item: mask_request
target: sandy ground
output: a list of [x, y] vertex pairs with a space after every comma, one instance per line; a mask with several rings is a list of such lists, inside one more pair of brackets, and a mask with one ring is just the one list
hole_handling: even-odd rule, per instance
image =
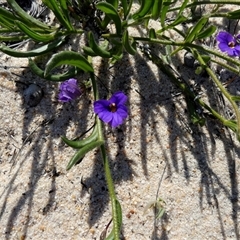
[[[111, 164], [117, 195], [122, 206], [123, 216], [122, 238], [127, 240], [190, 239], [239, 239], [239, 167], [240, 145], [233, 134], [209, 116], [203, 128], [192, 125], [186, 114], [186, 106], [184, 98], [171, 84], [167, 77], [140, 53], [135, 56], [125, 56], [123, 60], [110, 68], [107, 62], [95, 59], [96, 73], [101, 80], [98, 81], [103, 99], [107, 96], [104, 86], [111, 92], [122, 90], [128, 95], [129, 116], [125, 124], [115, 130], [105, 126], [106, 145]], [[21, 67], [27, 66], [27, 61], [1, 55], [0, 84], [0, 115], [1, 121], [0, 132], [1, 136], [0, 143], [0, 239], [98, 239], [111, 219], [110, 203], [105, 181], [101, 156], [97, 150], [88, 153], [81, 163], [67, 172], [65, 167], [75, 151], [62, 143], [60, 136], [64, 135], [72, 139], [91, 127], [93, 122], [92, 98], [90, 93], [85, 93], [81, 98], [70, 103], [61, 103], [57, 101], [58, 84], [44, 81], [33, 75], [29, 70]], [[174, 63], [180, 74], [192, 83], [200, 83], [204, 98], [213, 104], [219, 102], [218, 95], [210, 80], [203, 76], [196, 76], [193, 70], [183, 65], [181, 57], [175, 57]], [[36, 83], [42, 88], [44, 95], [39, 104], [30, 107], [23, 94], [31, 83]], [[165, 201], [165, 213], [161, 219], [156, 220], [153, 209], [145, 210], [146, 206], [159, 197]], [[79, 80], [83, 80], [85, 76], [78, 76]], [[239, 84], [239, 77], [234, 84]]]

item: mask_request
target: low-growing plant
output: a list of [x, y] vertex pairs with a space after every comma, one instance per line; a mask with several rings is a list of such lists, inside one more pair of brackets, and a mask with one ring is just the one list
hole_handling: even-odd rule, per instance
[[[28, 58], [31, 71], [38, 76], [49, 81], [62, 82], [60, 88], [59, 101], [67, 102], [80, 96], [82, 92], [78, 85], [76, 77], [79, 72], [83, 71], [88, 73], [91, 81], [94, 100], [93, 109], [96, 115], [95, 123], [91, 133], [88, 137], [72, 140], [62, 137], [63, 141], [69, 146], [77, 150], [67, 165], [68, 171], [81, 160], [87, 152], [99, 147], [102, 155], [106, 180], [112, 207], [113, 230], [106, 239], [119, 239], [122, 222], [122, 212], [120, 203], [115, 193], [107, 154], [104, 144], [104, 136], [101, 123], [108, 124], [114, 128], [122, 124], [129, 114], [126, 104], [127, 98], [122, 89], [110, 96], [109, 100], [99, 99], [98, 87], [91, 58], [97, 56], [106, 59], [113, 64], [122, 59], [124, 52], [134, 56], [140, 51], [157, 66], [182, 93], [185, 97], [188, 109], [188, 113], [192, 123], [204, 126], [205, 122], [205, 117], [199, 109], [203, 110], [212, 116], [235, 133], [238, 140], [240, 140], [240, 114], [237, 102], [240, 101], [240, 97], [230, 94], [223, 85], [216, 74], [211, 68], [212, 63], [239, 75], [240, 63], [239, 59], [240, 53], [240, 34], [233, 35], [225, 31], [221, 31], [210, 20], [216, 17], [239, 20], [240, 9], [226, 12], [221, 6], [229, 6], [240, 5], [240, 0], [216, 0], [196, 1], [184, 0], [180, 1], [172, 0], [142, 0], [138, 2], [138, 8], [134, 11], [134, 0], [108, 0], [104, 1], [84, 0], [46, 0], [42, 1], [53, 14], [57, 20], [57, 24], [48, 24], [28, 14], [13, 0], [7, 0], [8, 8], [0, 7], [0, 51], [8, 55], [19, 58]], [[189, 52], [198, 63], [196, 73], [206, 72], [230, 104], [234, 113], [234, 119], [228, 119], [204, 101], [174, 69], [172, 59], [183, 50]], [[79, 35], [86, 36], [86, 43], [79, 52], [63, 50], [69, 39]], [[36, 43], [29, 51], [21, 51], [12, 48], [4, 43], [19, 42], [25, 40]], [[43, 70], [38, 65], [38, 56], [43, 56], [50, 53], [54, 53], [48, 60]], [[130, 28], [140, 26], [147, 32], [145, 36], [132, 36]], [[164, 212], [161, 199], [153, 205], [159, 209], [158, 217], [161, 217]], [[218, 43], [218, 47], [210, 47], [205, 44], [212, 36]], [[164, 53], [156, 54], [152, 49], [153, 45], [162, 46]], [[201, 7], [212, 3], [211, 11], [205, 12], [198, 11]], [[58, 66], [68, 65], [67, 70], [63, 73], [56, 73]], [[159, 27], [155, 29], [149, 27], [149, 21], [157, 21]], [[102, 45], [98, 43], [100, 38], [105, 40]], [[181, 25], [185, 25], [186, 30], [181, 30]], [[169, 20], [170, 13], [173, 17]], [[166, 34], [171, 31], [171, 35]]]

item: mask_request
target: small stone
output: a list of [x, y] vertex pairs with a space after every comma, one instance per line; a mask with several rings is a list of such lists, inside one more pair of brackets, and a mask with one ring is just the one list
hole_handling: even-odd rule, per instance
[[32, 84], [28, 86], [29, 87], [25, 89], [24, 92], [23, 97], [24, 95], [24, 102], [31, 107], [34, 107], [38, 105], [41, 100], [43, 96], [43, 91], [39, 86], [35, 84]]
[[195, 59], [192, 53], [188, 52], [187, 51], [184, 55], [184, 64], [189, 67], [192, 68], [194, 68], [195, 64]]

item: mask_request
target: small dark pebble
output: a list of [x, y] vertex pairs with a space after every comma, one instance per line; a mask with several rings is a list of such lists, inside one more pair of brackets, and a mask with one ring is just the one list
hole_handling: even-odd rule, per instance
[[187, 51], [184, 55], [184, 64], [189, 67], [192, 68], [196, 67], [195, 66], [195, 59], [192, 53], [188, 52]]
[[24, 91], [23, 97], [24, 95], [24, 101], [28, 106], [33, 107], [37, 106], [40, 102], [43, 96], [43, 91], [39, 86], [35, 84], [32, 84], [27, 87]]

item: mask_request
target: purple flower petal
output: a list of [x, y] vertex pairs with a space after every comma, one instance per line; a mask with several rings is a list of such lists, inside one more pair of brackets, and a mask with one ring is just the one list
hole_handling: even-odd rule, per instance
[[97, 100], [99, 101], [95, 101], [94, 104], [94, 112], [97, 114], [101, 113], [103, 111], [109, 111], [109, 107], [110, 103], [108, 100]]
[[124, 119], [120, 116], [121, 115], [116, 114], [116, 111], [113, 115], [113, 117], [111, 121], [109, 123], [112, 127], [116, 127], [122, 124]]
[[125, 119], [126, 117], [127, 119], [128, 113], [127, 107], [123, 105], [119, 105], [117, 110], [116, 113], [120, 116]]
[[226, 53], [230, 56], [235, 56], [233, 57], [240, 56], [240, 46], [237, 41], [236, 39], [240, 37], [239, 36], [235, 37], [230, 34], [231, 33], [221, 31], [216, 37], [216, 39], [219, 43], [218, 46], [221, 51]]
[[59, 100], [63, 102], [67, 102], [77, 98], [77, 97], [81, 95], [81, 91], [77, 84], [77, 80], [75, 79], [69, 79], [69, 80], [62, 82], [60, 86]]
[[108, 100], [112, 103], [115, 103], [117, 105], [121, 104], [125, 104], [127, 101], [127, 97], [123, 92], [119, 91], [119, 92], [114, 93], [110, 99]]
[[221, 31], [216, 37], [216, 40], [220, 42], [224, 42], [228, 43], [235, 40], [234, 39], [234, 38], [230, 33]]
[[226, 43], [219, 43], [218, 45], [219, 49], [223, 52], [227, 52], [230, 48], [231, 49]]
[[94, 102], [94, 111], [102, 121], [109, 124], [113, 127], [116, 127], [123, 123], [123, 121], [127, 118], [128, 114], [128, 112], [127, 107], [123, 104], [125, 104], [127, 100], [127, 96], [123, 93], [121, 92], [117, 92], [108, 100], [99, 100]]
[[109, 123], [112, 121], [114, 114], [115, 113], [105, 111], [98, 114], [98, 115], [100, 119], [104, 122]]

